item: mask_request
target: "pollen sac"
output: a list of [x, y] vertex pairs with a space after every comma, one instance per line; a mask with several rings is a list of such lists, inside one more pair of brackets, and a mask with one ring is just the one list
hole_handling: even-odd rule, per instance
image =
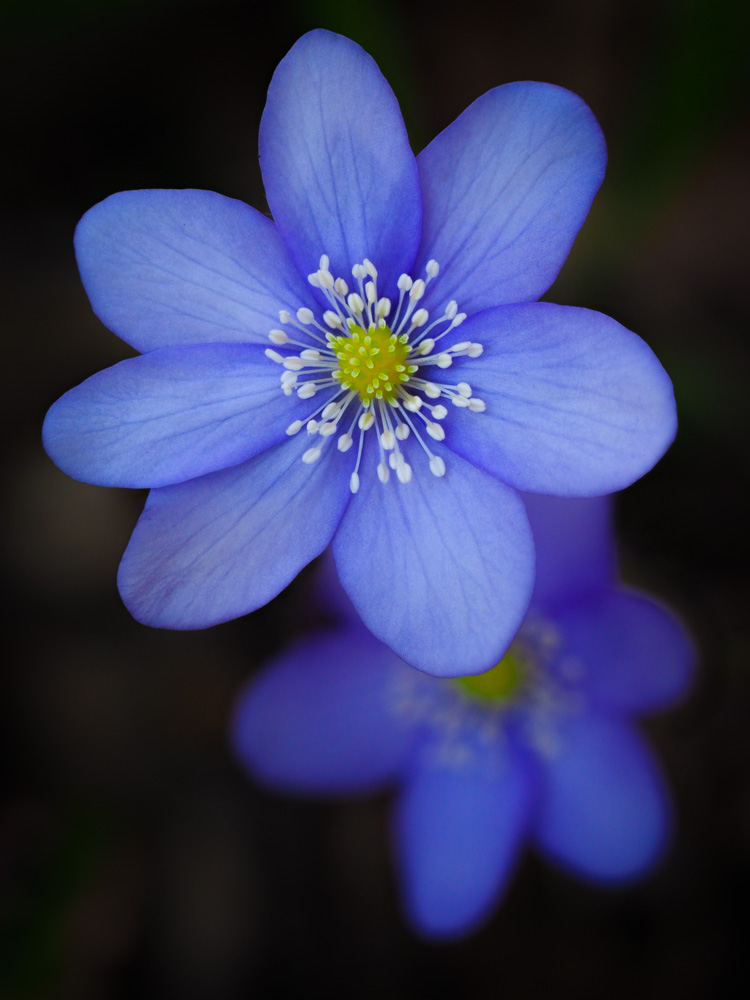
[[409, 353], [408, 336], [397, 336], [386, 326], [370, 326], [367, 331], [357, 325], [350, 325], [348, 335], [330, 336], [330, 345], [339, 363], [339, 370], [333, 374], [343, 387], [357, 392], [363, 404], [368, 405], [374, 399], [395, 402], [398, 387], [409, 380], [409, 372], [405, 363]]

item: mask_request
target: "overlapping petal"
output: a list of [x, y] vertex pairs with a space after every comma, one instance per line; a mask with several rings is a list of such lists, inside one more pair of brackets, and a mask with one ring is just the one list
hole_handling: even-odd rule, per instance
[[461, 331], [465, 339], [483, 343], [486, 351], [479, 360], [459, 364], [461, 374], [486, 403], [486, 412], [477, 415], [465, 409], [451, 415], [451, 447], [502, 480], [521, 490], [564, 496], [589, 496], [619, 491], [647, 472], [668, 448], [676, 431], [676, 412], [670, 379], [644, 341], [607, 316], [590, 310], [541, 302], [488, 310], [467, 321]]
[[612, 521], [612, 498], [608, 496], [581, 498], [550, 497], [539, 494], [524, 494], [523, 498], [528, 514], [536, 549], [536, 577], [531, 606], [548, 613], [562, 605], [579, 601], [588, 593], [608, 585], [614, 579], [616, 554]]
[[202, 628], [244, 615], [271, 600], [329, 543], [350, 496], [346, 477], [337, 474], [336, 455], [328, 448], [317, 463], [308, 466], [299, 460], [309, 443], [304, 436], [283, 443], [238, 466], [183, 483], [152, 491], [121, 562], [118, 580], [121, 596], [134, 617], [142, 623], [167, 628]]
[[304, 417], [310, 405], [280, 392], [278, 370], [257, 346], [215, 344], [162, 349], [124, 361], [97, 374], [64, 395], [50, 408], [43, 429], [44, 448], [62, 470], [75, 478], [105, 486], [158, 487], [191, 479], [244, 461], [282, 439], [291, 420]]
[[496, 904], [516, 862], [529, 819], [532, 785], [523, 760], [510, 745], [500, 754], [497, 746], [477, 743], [470, 748], [462, 747], [467, 756], [452, 757], [448, 749], [432, 741], [426, 741], [396, 804], [394, 819], [396, 852], [406, 910], [412, 924], [426, 936], [437, 938], [459, 937], [475, 928]]
[[625, 591], [602, 591], [587, 601], [572, 605], [559, 615], [559, 628], [565, 639], [565, 655], [584, 665], [579, 684], [591, 703], [627, 712], [646, 712], [666, 707], [680, 697], [688, 686], [694, 663], [694, 650], [685, 629], [675, 616], [649, 598]]
[[260, 159], [267, 200], [280, 231], [302, 275], [317, 270], [321, 253], [329, 254], [333, 274], [350, 280], [352, 265], [368, 257], [379, 270], [384, 294], [393, 294], [399, 273], [409, 271], [416, 255], [421, 227], [421, 203], [418, 172], [395, 96], [372, 58], [353, 41], [327, 31], [315, 30], [303, 36], [279, 64], [272, 79], [260, 129]]
[[81, 277], [95, 313], [107, 326], [139, 351], [196, 343], [266, 343], [269, 330], [278, 326], [280, 308], [295, 309], [310, 300], [310, 289], [298, 274], [272, 222], [248, 205], [212, 192], [197, 190], [136, 190], [115, 194], [90, 209], [79, 222], [75, 236], [76, 255]]
[[[521, 497], [490, 476], [446, 451], [448, 470], [444, 478], [436, 478], [419, 467], [408, 484], [379, 482], [372, 460], [363, 462], [361, 487], [346, 511], [334, 540], [333, 551], [340, 580], [366, 626], [410, 664], [438, 676], [454, 676], [485, 671], [499, 661], [521, 623], [533, 585], [533, 544]], [[423, 456], [414, 454], [414, 464], [425, 462]]]
[[540, 780], [540, 794], [535, 813], [535, 837], [540, 847], [552, 858], [582, 875], [596, 880], [615, 881], [639, 875], [657, 859], [664, 845], [669, 829], [669, 806], [666, 792], [651, 752], [635, 732], [624, 723], [594, 715], [570, 720], [557, 751], [545, 760]]
[[580, 98], [565, 89], [544, 83], [520, 82], [497, 87], [476, 100], [418, 156], [423, 199], [423, 238], [418, 260], [422, 266], [431, 256], [440, 262], [441, 276], [433, 291], [444, 303], [453, 298], [470, 315], [482, 309], [503, 304], [536, 300], [549, 288], [566, 258], [604, 176], [606, 150], [602, 133], [591, 111]]
[[394, 688], [398, 673], [406, 669], [390, 650], [378, 643], [362, 627], [311, 638], [282, 654], [251, 683], [238, 701], [232, 727], [232, 742], [242, 763], [263, 783], [290, 793], [313, 794], [347, 794], [371, 791], [397, 778], [414, 738], [414, 729], [393, 710]]

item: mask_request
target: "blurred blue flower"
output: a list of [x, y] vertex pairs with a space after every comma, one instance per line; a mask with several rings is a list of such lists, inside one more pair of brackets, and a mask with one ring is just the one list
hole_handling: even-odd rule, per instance
[[554, 281], [601, 182], [606, 158], [603, 136], [587, 105], [569, 91], [541, 83], [514, 83], [486, 92], [415, 159], [394, 96], [372, 59], [355, 43], [326, 31], [314, 31], [300, 39], [274, 72], [260, 129], [260, 163], [273, 221], [243, 203], [203, 190], [151, 190], [117, 193], [88, 211], [76, 230], [76, 252], [82, 279], [97, 316], [141, 354], [91, 377], [52, 406], [44, 426], [44, 446], [69, 475], [100, 485], [153, 488], [120, 566], [118, 587], [135, 618], [161, 628], [201, 628], [245, 614], [268, 601], [331, 542], [342, 582], [367, 627], [409, 662], [442, 675], [477, 671], [502, 654], [523, 619], [533, 583], [533, 546], [518, 489], [560, 495], [596, 495], [624, 487], [652, 467], [675, 435], [675, 410], [669, 379], [645, 343], [610, 318], [588, 310], [536, 302]]
[[638, 876], [659, 857], [670, 829], [669, 799], [656, 760], [631, 721], [633, 716], [665, 707], [681, 695], [690, 678], [694, 653], [680, 622], [652, 600], [616, 585], [607, 498], [571, 500], [527, 497], [540, 562], [531, 610], [504, 660], [484, 674], [450, 680], [432, 678], [410, 668], [364, 630], [342, 592], [328, 579], [324, 591], [337, 594], [342, 626], [289, 649], [252, 681], [238, 699], [231, 737], [240, 762], [262, 783], [285, 793], [346, 795], [397, 786], [393, 815], [394, 843], [406, 915], [414, 927], [427, 937], [444, 938], [465, 934], [483, 921], [498, 902], [526, 840], [560, 866], [595, 882], [615, 882]]

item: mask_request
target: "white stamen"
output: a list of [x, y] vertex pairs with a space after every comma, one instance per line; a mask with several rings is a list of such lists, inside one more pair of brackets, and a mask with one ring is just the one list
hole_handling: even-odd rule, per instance
[[341, 329], [343, 326], [343, 320], [338, 314], [331, 310], [326, 310], [323, 315], [324, 322], [333, 329]]
[[429, 466], [432, 473], [437, 477], [441, 477], [445, 475], [445, 464], [442, 458], [436, 455], [432, 455], [429, 461]]
[[287, 435], [292, 436], [296, 434], [302, 429], [303, 423], [301, 420], [296, 420], [287, 427], [286, 432]]
[[310, 398], [316, 394], [317, 390], [315, 384], [311, 382], [305, 382], [297, 391], [298, 398], [305, 399]]
[[370, 428], [375, 421], [374, 413], [369, 408], [359, 417], [358, 424], [359, 428], [364, 431]]
[[427, 310], [422, 307], [414, 312], [411, 322], [413, 327], [420, 327], [424, 325], [429, 318], [429, 314]]
[[486, 408], [486, 405], [484, 401], [475, 397], [469, 400], [469, 409], [473, 412], [484, 412]]
[[450, 355], [446, 353], [443, 353], [437, 356], [436, 364], [439, 368], [444, 369], [451, 366], [452, 362], [452, 359]]
[[299, 356], [302, 360], [310, 362], [318, 362], [323, 360], [323, 355], [317, 349], [307, 348], [301, 351]]
[[406, 274], [402, 274], [399, 278], [397, 284], [398, 289], [403, 292], [408, 291], [411, 289], [413, 283], [411, 277]]
[[378, 272], [373, 263], [368, 259], [366, 257], [363, 261], [363, 265], [365, 269], [367, 274], [373, 279], [377, 279], [378, 275]]
[[471, 387], [468, 383], [464, 382], [459, 382], [456, 386], [457, 391], [459, 392], [461, 396], [468, 398], [472, 396], [472, 391]]
[[476, 358], [480, 356], [483, 352], [483, 345], [476, 343], [472, 343], [467, 350], [467, 355], [471, 358]]
[[389, 429], [380, 434], [380, 440], [384, 449], [389, 450], [394, 449], [396, 440], [394, 432]]
[[271, 360], [275, 362], [280, 364], [284, 362], [284, 357], [277, 352], [267, 347], [264, 352], [266, 356]]
[[426, 421], [426, 428], [427, 432], [434, 440], [441, 441], [445, 439], [445, 432], [441, 425], [431, 421]]
[[470, 403], [468, 399], [461, 395], [454, 395], [450, 396], [452, 404], [460, 408], [464, 408], [469, 407]]
[[350, 489], [353, 494], [355, 494], [359, 491], [360, 480], [359, 476], [357, 472], [352, 472], [350, 479]]
[[303, 464], [311, 464], [318, 460], [321, 454], [321, 445], [318, 445], [305, 451], [302, 457]]
[[337, 445], [339, 451], [344, 452], [348, 451], [351, 447], [353, 443], [353, 437], [348, 433], [344, 433], [338, 438]]
[[335, 433], [337, 429], [337, 421], [328, 421], [320, 424], [319, 432], [322, 437], [327, 437]]
[[334, 282], [334, 289], [341, 299], [345, 299], [348, 292], [348, 286], [346, 281], [342, 278], [337, 278]]
[[390, 473], [388, 467], [383, 460], [378, 463], [377, 469], [378, 477], [383, 484], [387, 483], [390, 477]]
[[292, 317], [290, 312], [286, 310], [281, 310], [279, 313], [279, 317], [282, 324], [287, 324], [291, 322]]
[[412, 469], [410, 465], [404, 461], [404, 462], [398, 464], [396, 471], [397, 477], [402, 484], [408, 483], [412, 477]]
[[333, 401], [328, 403], [323, 410], [321, 415], [324, 420], [326, 420], [333, 416], [339, 409], [341, 404], [338, 402]]
[[444, 419], [448, 412], [447, 408], [441, 404], [432, 408], [432, 415], [435, 420], [440, 420]]
[[427, 262], [425, 269], [427, 274], [430, 279], [434, 278], [438, 275], [439, 271], [439, 265], [437, 261], [432, 259]]
[[274, 329], [269, 332], [268, 337], [271, 342], [279, 346], [288, 343], [290, 338], [288, 336], [284, 331]]
[[425, 394], [430, 398], [439, 398], [441, 395], [441, 391], [438, 386], [431, 382], [425, 382], [422, 388]]
[[303, 360], [299, 356], [293, 355], [282, 359], [282, 362], [285, 368], [291, 371], [298, 371], [305, 367]]
[[307, 427], [308, 434], [316, 434], [319, 428], [319, 424], [315, 419], [310, 419], [307, 423], [306, 427]]
[[395, 430], [395, 434], [398, 439], [403, 441], [407, 439], [409, 435], [410, 431], [408, 425], [404, 423], [400, 423]]

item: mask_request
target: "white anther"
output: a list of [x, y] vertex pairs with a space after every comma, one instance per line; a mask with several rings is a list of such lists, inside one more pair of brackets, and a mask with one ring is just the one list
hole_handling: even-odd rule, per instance
[[422, 388], [425, 394], [430, 398], [439, 398], [441, 395], [441, 389], [435, 384], [431, 382], [425, 382]]
[[297, 379], [296, 373], [288, 370], [284, 370], [281, 375], [280, 378], [282, 385], [292, 385], [296, 383]]
[[428, 355], [432, 350], [435, 343], [434, 339], [430, 338], [427, 338], [420, 343], [419, 343], [414, 353], [418, 355]]
[[364, 303], [361, 297], [358, 293], [355, 292], [350, 294], [347, 299], [347, 303], [351, 312], [355, 314], [359, 313], [361, 314], [364, 308]]
[[445, 436], [445, 432], [441, 425], [432, 421], [428, 421], [426, 424], [427, 433], [435, 440], [440, 441], [444, 440]]
[[279, 313], [279, 317], [282, 324], [287, 324], [291, 322], [292, 317], [290, 312], [286, 310], [281, 310]]
[[385, 450], [392, 450], [395, 446], [395, 435], [393, 431], [387, 428], [380, 436], [380, 440], [382, 445]]
[[396, 472], [399, 481], [404, 484], [409, 482], [412, 477], [412, 467], [404, 461], [397, 465]]
[[363, 264], [357, 263], [352, 268], [352, 274], [355, 279], [359, 280], [363, 280], [367, 276], [367, 272]]
[[293, 384], [282, 384], [282, 390], [283, 394], [287, 396], [291, 396], [293, 389]]
[[373, 263], [368, 259], [366, 257], [363, 261], [363, 265], [368, 275], [373, 279], [377, 279], [378, 275], [378, 272]]
[[331, 291], [334, 287], [334, 278], [330, 271], [326, 269], [321, 269], [317, 274], [320, 286], [322, 288]]
[[465, 351], [472, 346], [470, 341], [466, 341], [457, 343], [451, 346], [448, 350], [457, 354]]
[[397, 466], [399, 457], [403, 460], [401, 454], [394, 451], [390, 451], [388, 455], [388, 463], [391, 469], [395, 470]]
[[315, 419], [310, 419], [307, 423], [306, 427], [307, 427], [308, 434], [313, 434], [317, 433], [320, 425]]
[[276, 363], [280, 363], [280, 364], [284, 362], [284, 357], [277, 352], [269, 348], [265, 350], [265, 354], [268, 358]]
[[307, 399], [312, 397], [317, 393], [317, 388], [313, 382], [304, 382], [297, 391], [297, 394], [300, 399]]
[[449, 319], [453, 319], [456, 315], [458, 306], [456, 300], [450, 300], [445, 309], [444, 316]]
[[447, 408], [441, 404], [440, 405], [434, 406], [432, 410], [432, 415], [435, 420], [440, 420], [444, 419], [448, 412]]
[[352, 472], [350, 479], [350, 489], [353, 494], [357, 493], [359, 489], [360, 481], [359, 476], [356, 472]]
[[332, 401], [324, 408], [321, 415], [322, 419], [326, 420], [333, 416], [338, 410], [340, 405], [338, 402]]
[[378, 477], [383, 484], [387, 483], [390, 477], [390, 473], [388, 467], [384, 461], [378, 463], [377, 469]]
[[425, 270], [429, 278], [432, 278], [436, 277], [439, 271], [439, 265], [437, 261], [432, 259], [427, 262]]
[[319, 432], [322, 437], [326, 437], [330, 436], [336, 432], [337, 428], [337, 421], [328, 421], [320, 424]]
[[409, 291], [411, 288], [413, 283], [411, 277], [404, 273], [398, 278], [397, 286], [400, 291]]
[[365, 292], [368, 303], [373, 304], [376, 300], [376, 289], [375, 285], [372, 281], [368, 281], [365, 286]]
[[467, 313], [460, 313], [455, 316], [452, 322], [452, 327], [454, 328], [462, 324], [467, 317]]
[[425, 289], [425, 281], [422, 279], [417, 279], [411, 287], [409, 295], [411, 301], [417, 301], [424, 295]]
[[308, 325], [314, 322], [314, 313], [309, 308], [303, 307], [298, 309], [296, 315], [299, 322], [304, 325]]
[[376, 313], [379, 318], [383, 319], [389, 315], [391, 310], [392, 304], [391, 299], [384, 297], [378, 301], [376, 308]]
[[469, 400], [469, 407], [471, 411], [476, 412], [482, 412], [486, 410], [486, 405], [484, 401], [475, 397]]
[[[422, 401], [420, 397], [407, 395], [403, 404], [405, 408], [411, 412], [416, 412], [422, 407]], [[437, 395], [440, 395], [439, 389]]]
[[319, 270], [328, 270], [330, 266], [330, 260], [328, 255], [322, 254], [319, 260]]
[[296, 420], [287, 427], [286, 432], [287, 435], [292, 436], [298, 433], [301, 429], [303, 425], [303, 421], [299, 420]]
[[468, 383], [464, 382], [459, 382], [456, 387], [461, 396], [468, 398], [472, 396], [472, 391], [471, 387]]
[[321, 287], [320, 283], [319, 272], [314, 272], [309, 274], [307, 280], [313, 287], [317, 288]]
[[410, 429], [408, 425], [404, 423], [400, 423], [395, 430], [395, 434], [398, 439], [403, 441], [407, 439], [410, 433]]
[[372, 410], [368, 409], [359, 417], [358, 426], [361, 430], [367, 430], [374, 424], [375, 418]]
[[429, 461], [429, 466], [431, 471], [435, 476], [440, 477], [444, 475], [446, 470], [444, 461], [440, 456], [432, 455]]
[[288, 335], [283, 331], [274, 329], [269, 332], [268, 339], [273, 343], [279, 346], [288, 343], [289, 339]]
[[351, 447], [353, 443], [353, 439], [350, 434], [346, 433], [338, 437], [337, 446], [339, 451], [344, 452], [348, 451]]
[[439, 368], [444, 369], [451, 366], [452, 362], [452, 356], [446, 353], [442, 353], [437, 356], [436, 364]]
[[293, 355], [282, 358], [282, 362], [285, 368], [290, 371], [298, 371], [305, 367], [304, 361], [299, 356]]
[[347, 283], [344, 279], [339, 277], [335, 280], [334, 285], [334, 289], [338, 295], [343, 298], [347, 295], [348, 291], [348, 287]]
[[429, 318], [429, 314], [427, 310], [421, 307], [420, 309], [416, 310], [412, 317], [412, 327], [420, 327], [424, 325]]
[[469, 406], [469, 401], [466, 397], [459, 395], [451, 395], [451, 402], [456, 406], [460, 408], [464, 408]]
[[323, 319], [327, 326], [333, 329], [340, 329], [342, 326], [342, 319], [338, 314], [331, 310], [326, 310], [323, 315]]
[[319, 445], [305, 451], [302, 457], [303, 464], [312, 464], [319, 459], [321, 452], [321, 446]]
[[323, 360], [323, 355], [317, 349], [311, 348], [306, 348], [300, 352], [299, 356], [303, 361], [310, 362], [317, 362]]
[[483, 345], [476, 343], [472, 343], [467, 350], [467, 355], [471, 358], [475, 358], [480, 356], [483, 352]]

